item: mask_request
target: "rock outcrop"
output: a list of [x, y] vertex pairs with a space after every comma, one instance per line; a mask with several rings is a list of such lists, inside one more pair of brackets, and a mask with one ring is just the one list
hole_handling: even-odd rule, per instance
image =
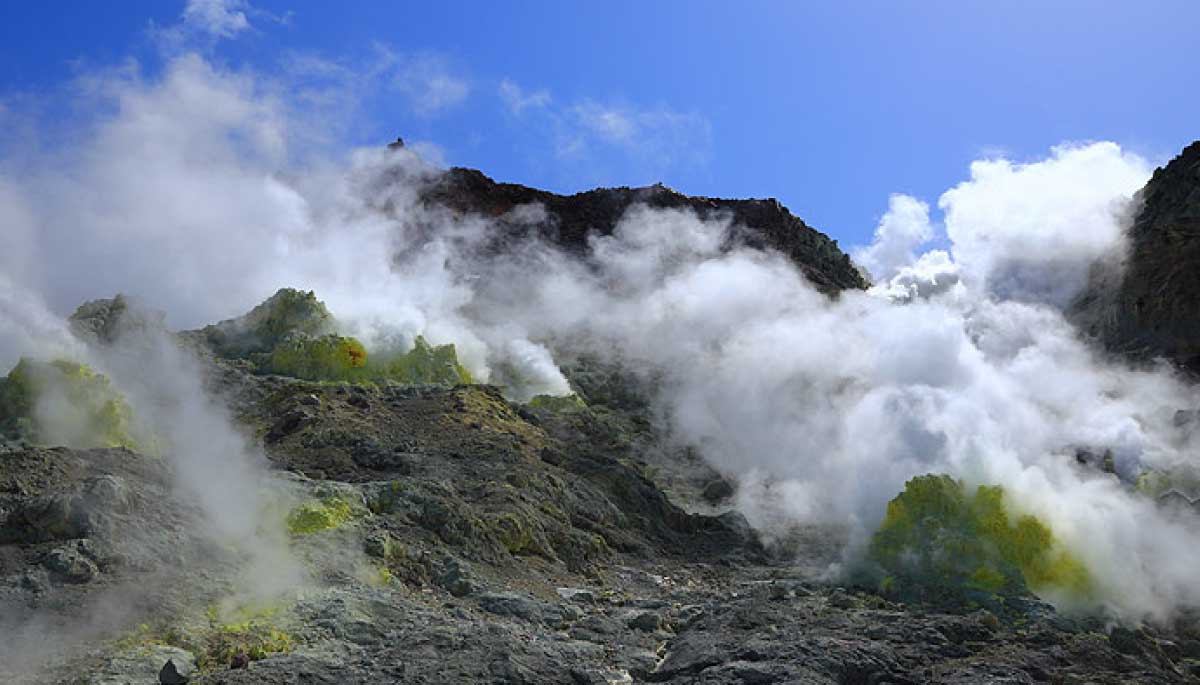
[[1114, 273], [1115, 267], [1097, 267], [1088, 290], [1074, 305], [1073, 317], [1086, 333], [1098, 339], [1107, 350], [1139, 361], [1162, 357], [1193, 373], [1200, 372], [1200, 140], [1191, 144], [1166, 166], [1158, 169], [1135, 199], [1141, 205], [1128, 232], [1129, 250], [1119, 273]]

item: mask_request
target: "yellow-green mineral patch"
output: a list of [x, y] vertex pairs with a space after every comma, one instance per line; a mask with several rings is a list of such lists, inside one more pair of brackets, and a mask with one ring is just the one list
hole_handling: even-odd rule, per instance
[[268, 359], [267, 368], [270, 372], [310, 380], [347, 381], [363, 380], [367, 378], [367, 353], [362, 343], [351, 337], [331, 334], [319, 337], [295, 336], [285, 339], [276, 346]]
[[451, 344], [436, 346], [417, 335], [412, 349], [404, 353], [386, 352], [370, 356], [361, 341], [339, 333], [336, 320], [313, 292], [284, 288], [243, 316], [206, 327], [202, 332], [207, 343], [221, 357], [247, 359], [260, 371], [315, 381], [346, 382], [377, 382], [388, 381], [406, 384], [433, 384], [450, 386], [473, 383], [469, 370], [459, 363], [455, 346]]
[[932, 600], [994, 595], [1018, 594], [1024, 591], [1049, 592], [1084, 599], [1092, 593], [1092, 579], [1083, 564], [1057, 541], [1049, 527], [1033, 515], [1010, 513], [1003, 487], [981, 486], [969, 494], [961, 482], [944, 475], [925, 475], [909, 480], [904, 491], [888, 504], [886, 517], [872, 540], [868, 556], [887, 572], [880, 585], [883, 593], [904, 598]]
[[327, 497], [323, 499], [305, 503], [298, 506], [289, 513], [286, 521], [289, 532], [295, 535], [305, 535], [341, 526], [353, 516], [353, 510], [350, 504], [343, 499], [336, 497]]
[[473, 380], [468, 370], [459, 363], [455, 346], [451, 344], [436, 346], [430, 345], [423, 336], [417, 336], [412, 349], [406, 353], [397, 355], [381, 360], [379, 374], [381, 378], [407, 384], [435, 384], [448, 385], [471, 384]]
[[120, 447], [138, 448], [132, 433], [132, 411], [120, 393], [113, 389], [107, 377], [82, 364], [61, 359], [50, 362], [40, 362], [23, 357], [4, 380], [0, 380], [0, 432], [15, 435], [37, 443], [63, 445], [77, 448]]
[[295, 642], [291, 635], [283, 631], [266, 621], [251, 620], [242, 623], [221, 625], [209, 635], [205, 649], [197, 656], [198, 665], [202, 668], [229, 664], [238, 654], [243, 654], [251, 661], [257, 661], [271, 654], [289, 652], [294, 648]]

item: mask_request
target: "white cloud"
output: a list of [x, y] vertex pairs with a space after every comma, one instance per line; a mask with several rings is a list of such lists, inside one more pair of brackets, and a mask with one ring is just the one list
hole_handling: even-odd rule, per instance
[[567, 102], [557, 99], [548, 89], [528, 90], [507, 77], [498, 84], [499, 98], [517, 126], [536, 128], [539, 138], [549, 143], [549, 149], [538, 154], [556, 156], [561, 162], [579, 165], [578, 174], [604, 176], [603, 168], [614, 159], [613, 153], [635, 164], [640, 175], [647, 173], [658, 174], [671, 167], [681, 165], [701, 166], [706, 163], [711, 145], [711, 124], [699, 113], [678, 111], [663, 105], [649, 107], [626, 103], [582, 98]]
[[635, 112], [623, 111], [617, 108], [602, 106], [592, 102], [585, 102], [574, 107], [571, 112], [580, 125], [586, 130], [608, 142], [623, 145], [633, 144], [640, 129], [633, 119], [638, 116]]
[[677, 112], [665, 107], [644, 109], [628, 106], [604, 104], [586, 100], [572, 106], [566, 113], [566, 139], [579, 140], [584, 147], [593, 142], [616, 146], [637, 155], [667, 160], [704, 153], [710, 141], [711, 128], [707, 120], [698, 114]]
[[149, 34], [166, 55], [176, 55], [195, 50], [209, 50], [220, 41], [232, 39], [254, 29], [251, 18], [277, 24], [288, 24], [292, 13], [278, 15], [251, 5], [247, 0], [187, 0], [177, 23], [161, 27], [151, 20], [149, 27]]
[[903, 266], [896, 270], [890, 279], [877, 283], [871, 291], [900, 302], [929, 298], [948, 292], [960, 282], [959, 267], [945, 250], [932, 250], [923, 254], [911, 264]]
[[932, 239], [933, 231], [929, 216], [929, 205], [908, 195], [894, 194], [889, 199], [889, 207], [876, 229], [873, 243], [866, 248], [855, 250], [852, 255], [857, 264], [867, 269], [876, 282], [891, 279], [900, 268], [912, 264], [916, 257], [913, 250]]
[[444, 58], [434, 55], [421, 55], [402, 60], [398, 65], [395, 77], [395, 87], [406, 96], [414, 112], [422, 116], [430, 116], [460, 104], [467, 98], [470, 89], [466, 80], [453, 74]]
[[185, 25], [195, 30], [222, 38], [230, 38], [251, 27], [244, 10], [250, 6], [243, 0], [188, 0], [184, 10], [182, 20]]
[[870, 246], [853, 250], [854, 259], [873, 274], [881, 292], [900, 298], [940, 293], [961, 280], [975, 289], [1000, 298], [1042, 303], [1061, 308], [1067, 306], [1086, 284], [1089, 270], [1097, 260], [1120, 255], [1123, 249], [1122, 226], [1127, 222], [1131, 196], [1149, 180], [1151, 164], [1109, 141], [1083, 145], [1069, 144], [1053, 147], [1049, 158], [1031, 163], [1015, 163], [1003, 158], [981, 159], [970, 164], [970, 178], [943, 193], [938, 201], [950, 246], [949, 254], [939, 250], [917, 258], [914, 250], [935, 237], [926, 204], [914, 198], [895, 194]]
[[498, 88], [499, 93], [508, 108], [510, 113], [514, 115], [520, 115], [527, 109], [537, 109], [549, 106], [551, 102], [551, 97], [549, 91], [544, 89], [527, 93], [517, 84], [511, 80], [503, 79]]
[[1064, 145], [1053, 148], [1048, 159], [1023, 165], [1004, 159], [979, 160], [970, 165], [970, 179], [945, 192], [939, 200], [955, 262], [961, 266], [964, 278], [1001, 296], [1065, 305], [1084, 286], [1089, 266], [1097, 259], [1121, 247], [1121, 227], [1128, 200], [1149, 178], [1152, 168], [1147, 161], [1109, 141], [1085, 145]]

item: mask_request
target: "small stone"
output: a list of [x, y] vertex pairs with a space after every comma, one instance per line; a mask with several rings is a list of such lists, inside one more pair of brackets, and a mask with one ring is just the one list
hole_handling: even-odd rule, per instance
[[391, 555], [392, 549], [392, 540], [390, 534], [386, 531], [374, 531], [366, 536], [363, 543], [363, 548], [366, 554], [379, 559], [386, 559]]
[[602, 615], [593, 614], [585, 617], [577, 622], [571, 629], [570, 634], [573, 639], [603, 644], [611, 642], [611, 636], [622, 630], [622, 625], [615, 620]]
[[160, 671], [158, 677], [160, 685], [185, 685], [189, 682], [189, 678], [179, 673], [173, 660], [168, 660], [164, 665]]
[[659, 630], [662, 626], [662, 618], [657, 612], [646, 610], [631, 612], [625, 616], [625, 622], [627, 626], [633, 629], [648, 632], [653, 632]]
[[688, 627], [705, 616], [705, 609], [699, 605], [685, 605], [679, 609], [676, 620], [677, 626], [684, 628]]
[[723, 478], [719, 478], [706, 484], [702, 492], [702, 498], [707, 502], [714, 505], [730, 498], [734, 493], [734, 489], [733, 485]]
[[850, 609], [857, 608], [858, 604], [856, 599], [842, 590], [838, 589], [831, 593], [828, 599], [830, 606], [841, 609]]
[[583, 616], [583, 612], [579, 607], [569, 604], [559, 604], [558, 608], [563, 622], [569, 623], [577, 621]]
[[463, 597], [477, 593], [480, 588], [471, 571], [469, 564], [453, 557], [448, 557], [443, 563], [442, 573], [436, 579], [437, 584], [456, 597]]
[[565, 601], [581, 604], [595, 604], [595, 595], [593, 591], [586, 589], [561, 587], [556, 589], [557, 594]]

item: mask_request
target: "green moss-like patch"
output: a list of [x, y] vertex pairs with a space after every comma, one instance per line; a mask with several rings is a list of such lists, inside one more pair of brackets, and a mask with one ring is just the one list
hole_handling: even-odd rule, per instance
[[311, 534], [319, 531], [338, 527], [347, 522], [353, 516], [353, 510], [350, 504], [344, 500], [336, 497], [329, 497], [321, 500], [301, 504], [290, 512], [286, 521], [289, 532], [295, 535], [302, 535]]
[[132, 411], [121, 394], [112, 388], [107, 377], [82, 364], [62, 359], [46, 363], [22, 358], [5, 379], [0, 380], [0, 433], [42, 444], [56, 444], [79, 448], [104, 447], [138, 447], [132, 435]]
[[928, 475], [910, 479], [904, 491], [888, 504], [886, 517], [870, 544], [869, 557], [887, 573], [880, 585], [881, 592], [907, 599], [961, 601], [966, 598], [1019, 594], [1028, 590], [1062, 592], [1082, 599], [1092, 593], [1092, 581], [1085, 566], [1058, 543], [1049, 528], [1033, 515], [1011, 515], [1001, 486], [981, 486], [969, 494], [961, 482], [944, 475]]

